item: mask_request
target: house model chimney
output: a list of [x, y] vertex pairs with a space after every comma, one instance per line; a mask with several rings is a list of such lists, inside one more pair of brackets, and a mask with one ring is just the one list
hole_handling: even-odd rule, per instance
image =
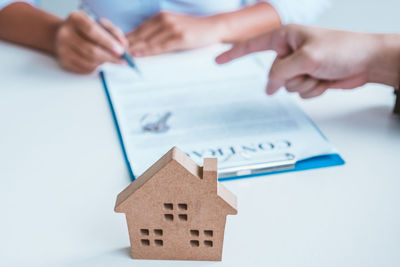
[[210, 192], [215, 192], [217, 191], [218, 173], [217, 158], [205, 158], [204, 160], [203, 167], [203, 171], [202, 178], [207, 187], [209, 188]]

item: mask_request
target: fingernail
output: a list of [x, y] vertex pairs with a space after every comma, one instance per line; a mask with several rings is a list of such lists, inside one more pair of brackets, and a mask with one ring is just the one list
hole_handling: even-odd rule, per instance
[[272, 95], [273, 90], [271, 82], [268, 82], [266, 88], [266, 94], [268, 95]]
[[124, 48], [122, 46], [118, 44], [114, 44], [113, 49], [113, 50], [116, 54], [121, 55], [124, 53]]

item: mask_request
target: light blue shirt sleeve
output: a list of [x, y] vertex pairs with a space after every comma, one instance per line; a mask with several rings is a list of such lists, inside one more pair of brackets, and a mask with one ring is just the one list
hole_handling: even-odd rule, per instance
[[[297, 23], [306, 24], [314, 21], [329, 5], [329, 0], [217, 0], [130, 0], [79, 0], [84, 4], [89, 7], [100, 17], [104, 17], [112, 21], [126, 33], [137, 27], [141, 23], [157, 13], [161, 11], [168, 11], [187, 14], [204, 16], [237, 10], [246, 5], [253, 4], [259, 2], [268, 2], [276, 9], [280, 16], [283, 24], [292, 23]], [[0, 0], [0, 2], [12, 2], [8, 0]]]
[[258, 2], [264, 1], [270, 3], [276, 10], [279, 14], [281, 19], [282, 24], [294, 23], [303, 24], [307, 24], [311, 23], [317, 19], [326, 9], [330, 7], [330, 0], [259, 0]]
[[33, 5], [36, 4], [36, 0], [25, 0], [21, 1], [11, 0], [0, 0], [0, 10], [6, 6], [12, 3], [17, 2], [24, 2], [29, 3]]

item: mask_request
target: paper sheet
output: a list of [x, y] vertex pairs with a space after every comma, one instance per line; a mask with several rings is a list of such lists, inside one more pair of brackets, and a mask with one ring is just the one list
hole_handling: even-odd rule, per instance
[[[174, 145], [182, 149], [201, 166], [203, 157], [219, 157], [219, 168], [223, 168], [262, 163], [286, 157], [289, 154], [300, 160], [320, 155], [331, 154], [336, 152], [332, 146], [322, 135], [309, 119], [290, 99], [283, 91], [271, 97], [264, 94], [268, 67], [257, 55], [244, 58], [222, 66], [214, 64], [214, 57], [225, 48], [217, 46], [195, 51], [171, 54], [142, 59], [137, 62], [142, 74], [138, 75], [132, 70], [124, 66], [107, 65], [104, 69], [107, 83], [118, 120], [130, 163], [135, 175], [141, 174]], [[154, 132], [146, 130], [146, 126], [157, 121], [167, 113], [171, 114], [164, 125], [168, 128], [162, 132]], [[265, 62], [271, 63], [274, 55], [270, 55]]]

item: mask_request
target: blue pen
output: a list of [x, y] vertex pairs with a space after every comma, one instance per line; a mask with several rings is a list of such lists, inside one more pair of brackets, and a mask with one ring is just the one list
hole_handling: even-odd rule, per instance
[[[116, 38], [113, 33], [106, 28], [101, 22], [99, 18], [93, 10], [87, 5], [81, 4], [80, 8], [84, 11], [91, 17], [105, 30], [115, 38]], [[140, 72], [134, 60], [127, 51], [124, 51], [124, 52], [121, 57], [122, 58], [127, 62], [127, 64], [139, 74], [140, 74]]]

